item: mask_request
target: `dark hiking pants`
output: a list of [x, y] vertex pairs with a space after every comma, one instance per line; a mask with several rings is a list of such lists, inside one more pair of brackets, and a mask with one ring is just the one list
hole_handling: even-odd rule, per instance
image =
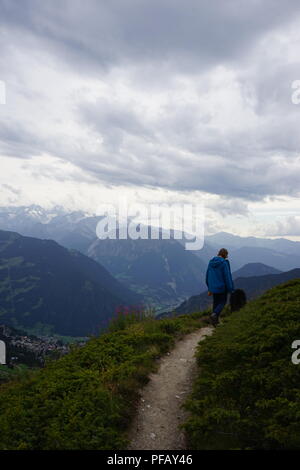
[[218, 318], [220, 314], [226, 304], [227, 300], [227, 292], [223, 292], [225, 293], [213, 293], [213, 313], [215, 313]]

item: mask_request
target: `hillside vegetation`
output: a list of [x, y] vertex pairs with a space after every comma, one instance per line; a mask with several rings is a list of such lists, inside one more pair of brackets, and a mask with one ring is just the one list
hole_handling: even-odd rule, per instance
[[224, 319], [224, 323], [217, 328], [215, 334], [207, 339], [198, 347], [197, 360], [200, 367], [199, 376], [195, 383], [193, 393], [186, 405], [192, 415], [185, 425], [189, 438], [191, 449], [300, 449], [300, 365], [294, 365], [291, 361], [292, 350], [291, 345], [295, 339], [300, 339], [300, 279], [296, 279], [271, 289], [258, 299], [248, 303], [242, 310]]
[[[0, 449], [123, 449], [127, 448], [126, 432], [136, 411], [139, 388], [147, 383], [149, 374], [157, 369], [157, 358], [164, 354], [173, 346], [176, 339], [204, 325], [207, 321], [206, 312], [164, 319], [158, 321], [142, 312], [124, 312], [119, 313], [107, 332], [99, 337], [92, 337], [84, 347], [73, 346], [69, 354], [55, 361], [51, 361], [40, 371], [25, 371], [10, 382], [0, 386]], [[184, 426], [187, 432], [190, 449], [300, 449], [300, 367], [291, 362], [292, 342], [300, 337], [299, 309], [300, 301], [300, 279], [295, 279], [270, 290], [258, 299], [250, 302], [240, 311], [229, 315], [227, 306], [223, 322], [211, 337], [204, 340], [198, 348], [199, 377], [195, 381], [193, 392], [186, 405], [191, 414]]]
[[150, 317], [141, 318], [140, 312], [125, 312], [120, 313], [111, 325], [110, 331], [97, 338], [91, 338], [84, 347], [73, 347], [70, 353], [56, 361], [52, 361], [42, 370], [26, 374], [9, 383], [0, 386], [0, 449], [124, 449], [127, 445], [125, 433], [135, 411], [140, 386], [147, 382], [149, 373], [156, 369], [157, 358], [168, 351], [174, 343], [175, 339], [203, 325], [202, 314], [158, 321]]

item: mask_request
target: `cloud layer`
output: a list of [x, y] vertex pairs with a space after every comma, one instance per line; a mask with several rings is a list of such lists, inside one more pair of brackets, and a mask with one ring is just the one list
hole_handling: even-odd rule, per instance
[[298, 1], [255, 0], [202, 1], [194, 0], [121, 0], [100, 1], [60, 0], [0, 0], [1, 80], [5, 80], [7, 91], [7, 104], [0, 107], [0, 155], [7, 162], [9, 158], [20, 160], [20, 170], [12, 187], [21, 189], [24, 170], [45, 180], [87, 182], [118, 187], [163, 188], [169, 191], [200, 192], [222, 198], [217, 209], [220, 215], [237, 213], [248, 215], [248, 204], [265, 201], [268, 196], [299, 197], [300, 179], [300, 107], [291, 102], [292, 82], [300, 77], [298, 54], [300, 47], [300, 10]]

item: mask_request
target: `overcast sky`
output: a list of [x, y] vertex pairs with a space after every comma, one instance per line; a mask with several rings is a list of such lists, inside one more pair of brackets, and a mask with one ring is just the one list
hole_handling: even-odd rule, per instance
[[6, 104], [0, 104], [0, 205], [19, 205], [35, 203], [47, 207], [59, 204], [71, 209], [79, 208], [95, 212], [100, 203], [125, 195], [131, 200], [150, 202], [204, 202], [208, 233], [223, 230], [242, 235], [267, 236], [284, 236], [300, 240], [300, 105], [292, 103], [293, 82], [300, 79], [300, 6], [299, 0], [73, 0], [0, 0], [0, 78], [6, 89]]

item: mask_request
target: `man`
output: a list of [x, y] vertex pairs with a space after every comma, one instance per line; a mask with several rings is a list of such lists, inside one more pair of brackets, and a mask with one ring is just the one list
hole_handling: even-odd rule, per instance
[[211, 317], [213, 325], [216, 326], [219, 322], [219, 317], [227, 301], [227, 295], [234, 291], [234, 287], [231, 272], [230, 265], [228, 259], [228, 252], [225, 248], [219, 249], [218, 255], [212, 258], [209, 262], [206, 274], [206, 282], [208, 289], [208, 295], [213, 295], [213, 311]]

